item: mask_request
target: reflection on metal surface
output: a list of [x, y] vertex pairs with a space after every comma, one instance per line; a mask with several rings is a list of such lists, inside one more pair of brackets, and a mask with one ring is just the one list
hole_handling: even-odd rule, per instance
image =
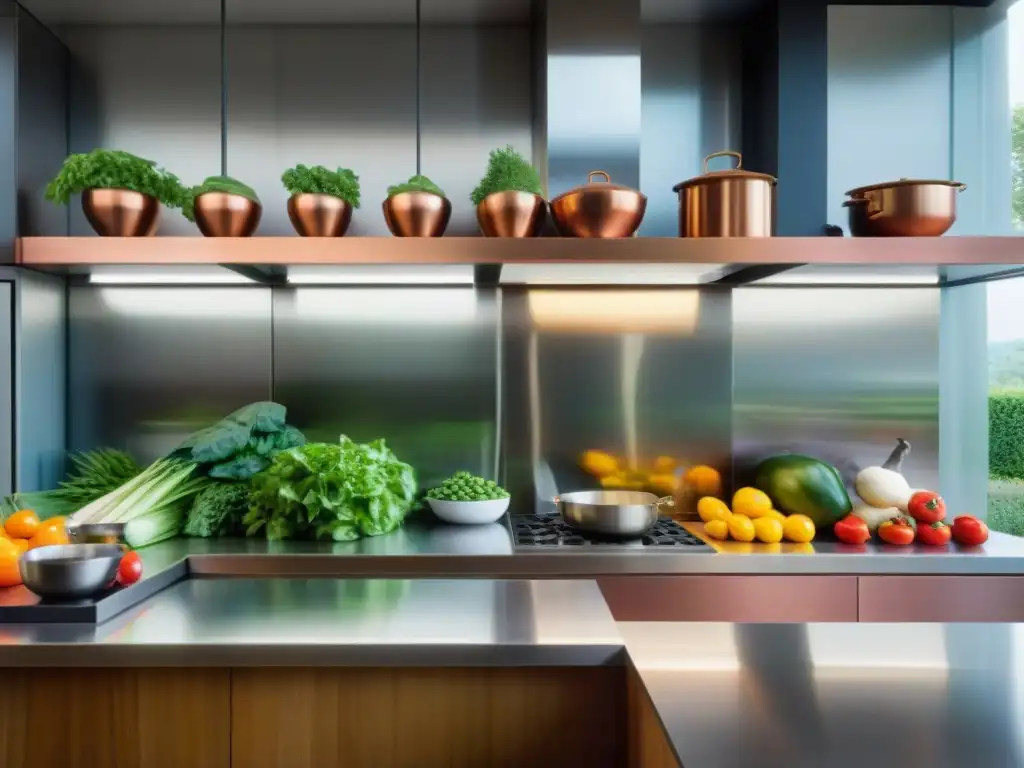
[[445, 264], [425, 265], [352, 265], [328, 266], [294, 266], [288, 268], [287, 279], [290, 284], [363, 285], [471, 285], [474, 281], [473, 265]]
[[537, 500], [537, 511], [549, 511], [549, 498], [558, 493], [597, 487], [597, 480], [578, 468], [578, 458], [588, 448], [619, 456], [623, 466], [640, 467], [661, 456], [674, 458], [679, 466], [698, 463], [727, 467], [731, 400], [730, 294], [716, 290], [666, 290], [658, 292], [609, 292], [537, 291], [505, 289], [503, 307], [505, 391], [503, 418], [507, 478], [512, 495]]
[[700, 294], [696, 291], [602, 291], [530, 290], [527, 294], [527, 305], [533, 328], [540, 332], [582, 333], [604, 335], [619, 333], [628, 334], [662, 334], [691, 335], [697, 327], [700, 310]]
[[914, 768], [1007, 768], [1024, 765], [1024, 723], [1019, 714], [1024, 696], [1024, 630], [1016, 624], [676, 624], [618, 623], [619, 631], [682, 764], [714, 768], [791, 768], [795, 766]]
[[733, 292], [734, 364], [734, 448], [736, 483], [745, 483], [754, 464], [767, 455], [784, 450], [807, 453], [835, 464], [848, 480], [860, 468], [884, 461], [897, 437], [905, 437], [914, 447], [903, 468], [913, 487], [938, 487], [938, 420], [939, 292], [929, 288], [896, 290], [864, 288], [767, 289], [745, 288]]
[[193, 431], [220, 418], [248, 402], [271, 398], [270, 289], [241, 287], [156, 288], [75, 286], [69, 289], [69, 448], [79, 450], [108, 446], [129, 450], [142, 463], [166, 453]]
[[498, 307], [495, 292], [465, 288], [313, 288], [275, 289], [274, 294], [274, 398], [288, 407], [290, 420], [315, 440], [336, 440], [340, 433], [361, 441], [384, 437], [398, 456], [416, 467], [420, 486], [429, 487], [460, 467], [485, 476], [493, 472], [496, 450], [496, 334]]

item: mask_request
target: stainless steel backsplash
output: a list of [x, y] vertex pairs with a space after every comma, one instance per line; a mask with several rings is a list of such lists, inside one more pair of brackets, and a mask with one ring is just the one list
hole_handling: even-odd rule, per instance
[[834, 461], [847, 472], [883, 460], [899, 436], [915, 446], [906, 468], [912, 484], [922, 487], [938, 483], [938, 289], [743, 288], [601, 289], [430, 287], [134, 287], [72, 286], [69, 307], [69, 446], [75, 450], [107, 445], [129, 449], [141, 460], [154, 459], [195, 428], [249, 401], [272, 398], [288, 406], [290, 419], [314, 440], [334, 440], [341, 432], [361, 441], [384, 436], [400, 457], [415, 464], [425, 485], [460, 467], [503, 480], [522, 505], [543, 504], [552, 494], [596, 485], [579, 467], [579, 456], [588, 449], [606, 451], [643, 470], [658, 456], [670, 456], [682, 465], [711, 464], [728, 478], [734, 461], [738, 481], [758, 458], [777, 450], [802, 450]]

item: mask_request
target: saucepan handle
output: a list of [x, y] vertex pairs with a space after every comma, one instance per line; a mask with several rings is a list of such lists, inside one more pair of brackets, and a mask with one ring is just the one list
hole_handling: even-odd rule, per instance
[[663, 506], [674, 507], [675, 505], [675, 500], [673, 496], [665, 496], [657, 499], [654, 504], [659, 507]]

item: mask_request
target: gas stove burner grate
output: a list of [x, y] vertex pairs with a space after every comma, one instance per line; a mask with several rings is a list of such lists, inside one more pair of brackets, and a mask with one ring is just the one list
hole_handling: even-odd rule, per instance
[[670, 519], [661, 519], [642, 537], [637, 539], [603, 538], [590, 534], [582, 534], [572, 529], [557, 515], [513, 515], [510, 520], [516, 546], [562, 547], [621, 547], [625, 546], [678, 547], [708, 547], [704, 542], [684, 529], [681, 525]]

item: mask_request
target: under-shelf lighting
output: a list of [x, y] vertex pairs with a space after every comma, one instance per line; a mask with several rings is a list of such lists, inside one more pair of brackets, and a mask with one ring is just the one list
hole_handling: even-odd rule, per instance
[[919, 285], [923, 286], [936, 285], [940, 282], [939, 268], [932, 266], [906, 265], [808, 265], [789, 270], [752, 282], [751, 285], [791, 285], [795, 286], [814, 285], [840, 285], [853, 286], [898, 285], [902, 286]]
[[537, 263], [533, 264], [505, 264], [501, 274], [501, 284], [542, 285], [696, 285], [709, 282], [724, 276], [730, 269], [724, 265], [710, 264], [594, 264]]
[[299, 285], [388, 285], [472, 285], [474, 281], [474, 271], [472, 265], [450, 264], [432, 265], [355, 265], [333, 266], [297, 266], [288, 268], [287, 279], [289, 283]]
[[94, 266], [89, 273], [89, 283], [100, 285], [171, 285], [248, 284], [254, 282], [251, 278], [227, 268], [217, 266], [189, 265], [164, 265], [157, 267], [142, 265], [106, 266]]

